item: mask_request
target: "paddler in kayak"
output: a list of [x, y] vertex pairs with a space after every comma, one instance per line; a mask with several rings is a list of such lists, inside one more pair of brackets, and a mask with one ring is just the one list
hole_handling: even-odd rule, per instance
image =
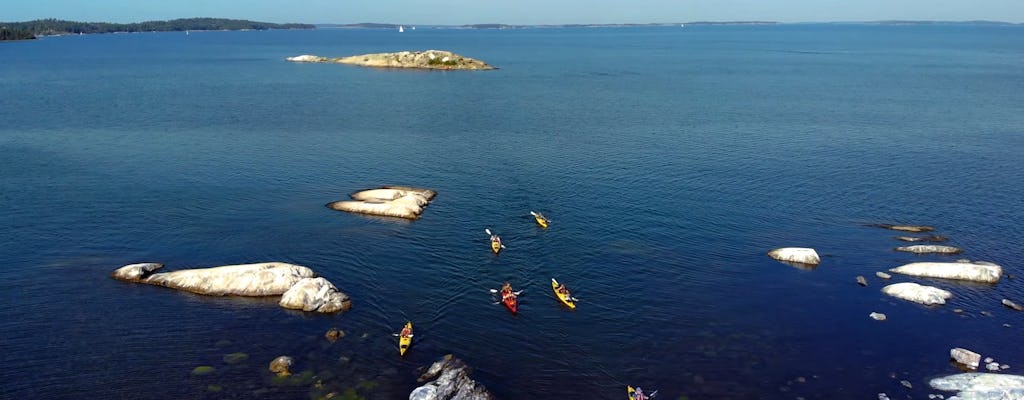
[[407, 338], [412, 336], [412, 330], [411, 326], [407, 325], [401, 330], [400, 337]]
[[649, 395], [645, 395], [643, 391], [640, 387], [636, 387], [635, 390], [631, 387], [628, 387], [627, 389], [630, 400], [649, 400], [653, 398], [657, 393], [657, 389]]
[[502, 296], [502, 301], [506, 300], [510, 298], [514, 298], [517, 296], [513, 293], [512, 288], [510, 283], [505, 283], [502, 288], [500, 292]]
[[567, 297], [571, 296], [570, 295], [569, 291], [567, 288], [564, 284], [565, 283], [560, 283], [556, 290], [559, 293], [564, 295]]
[[492, 250], [495, 254], [498, 254], [503, 247], [501, 240], [499, 236], [495, 234], [490, 235], [490, 239]]

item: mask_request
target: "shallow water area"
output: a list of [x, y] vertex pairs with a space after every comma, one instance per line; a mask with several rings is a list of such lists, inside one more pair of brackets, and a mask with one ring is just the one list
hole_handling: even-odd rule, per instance
[[[1020, 264], [1024, 193], [1024, 115], [1018, 111], [1024, 89], [1024, 28], [1016, 26], [799, 25], [489, 30], [345, 30], [163, 33], [56, 37], [0, 45], [0, 87], [7, 95], [0, 112], [0, 261], [0, 331], [8, 367], [0, 371], [0, 398], [303, 398], [400, 399], [416, 387], [416, 370], [451, 352], [474, 368], [474, 377], [503, 399], [622, 399], [629, 384], [667, 398], [750, 399], [928, 397], [927, 379], [958, 372], [948, 361], [949, 348], [964, 347], [1011, 365], [1007, 373], [1022, 374], [1022, 314], [1000, 305], [1002, 297], [1024, 303]], [[207, 297], [109, 279], [111, 270], [133, 262], [163, 262], [168, 270], [279, 260], [311, 267], [353, 298], [353, 310], [333, 316], [282, 310], [275, 300]], [[300, 53], [333, 56], [431, 48], [450, 50], [502, 68], [494, 71], [401, 71], [283, 61]], [[439, 193], [416, 221], [360, 216], [324, 207], [356, 191], [389, 184], [427, 187]], [[873, 274], [907, 263], [961, 258], [999, 263], [1008, 275], [995, 285], [895, 276], [886, 282]], [[932, 224], [962, 255], [916, 255], [894, 251], [901, 233], [869, 226], [875, 223]], [[912, 281], [949, 290], [955, 296], [944, 306], [923, 307], [881, 294], [884, 284]], [[822, 258], [817, 268], [792, 268], [765, 255], [777, 247], [813, 247]], [[493, 303], [490, 291], [507, 281], [524, 291], [517, 316]], [[280, 354], [295, 357], [292, 378], [275, 380], [266, 365]], [[562, 306], [551, 291], [550, 278], [566, 284], [580, 300], [575, 311]], [[416, 326], [415, 344], [402, 359], [394, 334], [410, 319]], [[485, 227], [500, 235], [507, 249], [492, 255]], [[547, 230], [536, 225], [531, 209], [552, 219]], [[347, 334], [332, 344], [323, 335], [334, 326]], [[240, 352], [249, 358], [227, 364], [224, 356]], [[215, 368], [207, 376], [191, 374], [199, 365]]]

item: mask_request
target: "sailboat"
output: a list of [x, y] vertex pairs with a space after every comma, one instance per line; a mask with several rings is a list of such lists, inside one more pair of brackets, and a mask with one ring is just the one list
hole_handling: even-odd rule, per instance
[[399, 27], [399, 31], [400, 33], [404, 32], [404, 27], [400, 25]]

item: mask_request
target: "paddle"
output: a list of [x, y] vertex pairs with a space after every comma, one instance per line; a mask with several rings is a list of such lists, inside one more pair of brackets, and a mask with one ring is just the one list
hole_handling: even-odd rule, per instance
[[[490, 236], [494, 236], [490, 230], [488, 229], [490, 228], [485, 228], [485, 232]], [[500, 247], [501, 249], [505, 249], [506, 248], [504, 244], [501, 244]]]
[[[397, 337], [401, 335], [398, 333], [392, 333], [392, 336]], [[411, 334], [407, 337], [411, 337], [410, 338], [414, 336], [414, 334]]]
[[[519, 296], [521, 293], [525, 292], [525, 289], [522, 290], [513, 292], [514, 295]], [[497, 294], [499, 291], [498, 289], [492, 289], [494, 288], [488, 290], [491, 291], [489, 292]]]

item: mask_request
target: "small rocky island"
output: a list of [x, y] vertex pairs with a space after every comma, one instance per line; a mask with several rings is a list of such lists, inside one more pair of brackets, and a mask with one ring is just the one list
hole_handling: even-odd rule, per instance
[[331, 58], [312, 55], [303, 55], [287, 58], [288, 61], [314, 63], [335, 63], [355, 65], [368, 67], [387, 68], [435, 69], [442, 70], [492, 70], [497, 68], [479, 60], [459, 55], [450, 51], [436, 50], [426, 50], [424, 51], [406, 51], [390, 53], [378, 53], [336, 58]]

